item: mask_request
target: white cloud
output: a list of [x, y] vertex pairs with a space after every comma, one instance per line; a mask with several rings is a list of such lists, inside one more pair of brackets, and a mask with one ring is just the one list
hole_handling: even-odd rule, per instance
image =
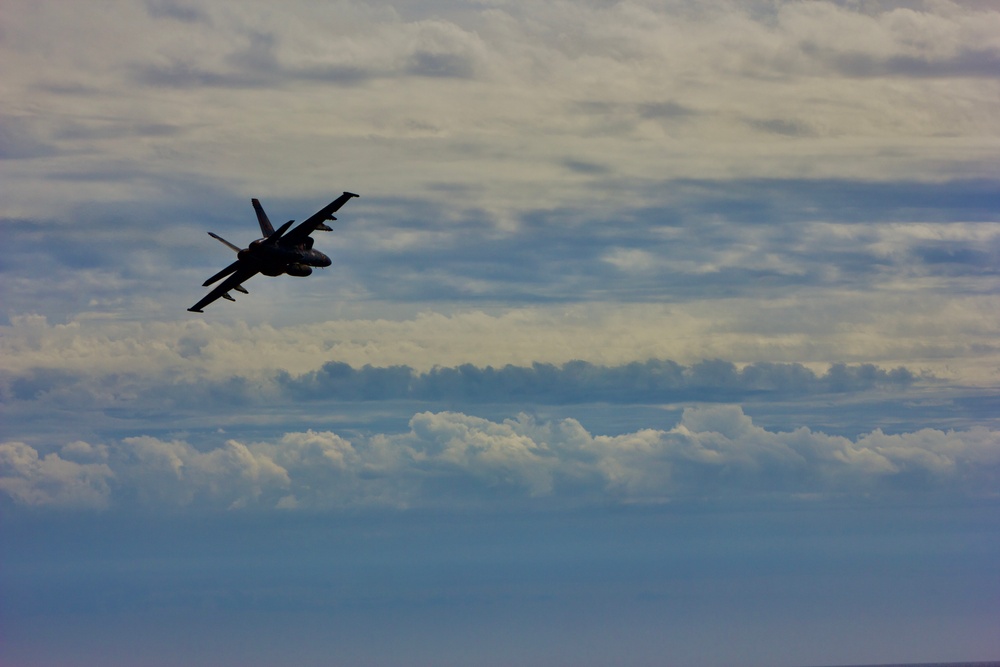
[[789, 432], [772, 432], [758, 426], [737, 406], [686, 409], [680, 422], [670, 430], [645, 429], [617, 436], [593, 435], [573, 419], [538, 421], [524, 414], [499, 422], [454, 412], [414, 414], [407, 433], [369, 435], [349, 441], [332, 432], [293, 432], [269, 442], [228, 442], [203, 452], [183, 441], [134, 436], [100, 449], [77, 441], [63, 449], [85, 456], [107, 451], [106, 462], [78, 464], [51, 453], [44, 456], [25, 443], [5, 443], [0, 449], [3, 474], [0, 489], [17, 504], [100, 509], [135, 498], [146, 507], [324, 509], [376, 506], [397, 507], [488, 505], [508, 501], [546, 506], [664, 502], [673, 500], [826, 497], [878, 498], [885, 493], [993, 497], [1000, 479], [1000, 432], [979, 427], [963, 431], [924, 430], [890, 435], [877, 430], [853, 439], [800, 428]]
[[[238, 189], [298, 195], [328, 191], [331, 179], [361, 193], [422, 194], [430, 183], [476, 184], [479, 189], [462, 200], [500, 216], [520, 205], [548, 207], [578, 203], [610, 207], [635, 198], [635, 193], [594, 192], [591, 179], [567, 179], [557, 165], [568, 157], [603, 166], [618, 178], [764, 176], [941, 177], [943, 164], [981, 160], [986, 177], [1000, 131], [993, 105], [1000, 13], [940, 3], [868, 14], [835, 2], [735, 3], [731, 2], [507, 3], [486, 7], [409, 4], [405, 9], [373, 3], [291, 3], [280, 13], [264, 2], [219, 2], [198, 11], [176, 2], [118, 6], [114, 23], [83, 6], [48, 7], [24, 1], [7, 3], [2, 73], [10, 91], [4, 111], [52, 154], [11, 166], [12, 191], [1, 211], [63, 211], [66, 201], [129, 199], [180, 172]], [[118, 174], [122, 182], [43, 178], [52, 174]], [[170, 128], [169, 136], [135, 136], [135, 128]], [[686, 110], [682, 115], [643, 113], [652, 108]]]
[[[153, 376], [170, 381], [219, 380], [238, 376], [253, 384], [281, 369], [299, 376], [332, 360], [356, 367], [406, 365], [420, 371], [469, 363], [479, 366], [530, 365], [535, 362], [559, 364], [578, 359], [609, 366], [651, 359], [673, 359], [683, 364], [720, 357], [742, 363], [765, 361], [826, 365], [832, 362], [872, 363], [889, 368], [902, 365], [968, 384], [994, 386], [1000, 363], [994, 332], [1000, 328], [1000, 309], [994, 294], [952, 294], [919, 289], [924, 282], [904, 282], [873, 293], [802, 288], [794, 295], [772, 300], [718, 299], [689, 303], [628, 305], [597, 303], [563, 306], [511, 308], [490, 312], [471, 310], [450, 315], [428, 311], [412, 317], [331, 320], [310, 324], [260, 325], [199, 320], [141, 322], [80, 318], [64, 324], [50, 324], [44, 316], [14, 316], [10, 325], [0, 326], [0, 371], [20, 376], [41, 368], [102, 377], [117, 373], [119, 391], [130, 377]], [[893, 247], [905, 252], [906, 244], [892, 240]], [[254, 389], [266, 395], [266, 384]]]
[[628, 272], [633, 271], [640, 272], [650, 270], [663, 261], [655, 255], [647, 251], [639, 249], [616, 249], [606, 253], [602, 260], [611, 264], [620, 270]]
[[537, 442], [528, 435], [520, 432], [519, 423], [509, 421], [499, 424], [483, 419], [455, 413], [422, 413], [413, 417], [410, 424], [413, 441], [408, 443], [411, 448], [429, 456], [430, 460], [452, 466], [483, 481], [486, 485], [511, 485], [525, 487], [532, 496], [552, 493], [553, 481], [549, 467], [556, 463], [545, 442]]
[[123, 483], [130, 485], [129, 491], [136, 494], [142, 501], [157, 506], [198, 504], [209, 507], [219, 506], [237, 508], [256, 503], [261, 497], [281, 493], [290, 485], [288, 472], [268, 456], [252, 452], [247, 446], [234, 440], [226, 441], [222, 447], [202, 453], [184, 441], [166, 441], [148, 436], [125, 438], [115, 452], [120, 458], [113, 459]]
[[[36, 507], [87, 509], [104, 509], [109, 506], [111, 499], [110, 483], [116, 476], [107, 463], [77, 463], [54, 452], [41, 456], [36, 449], [22, 442], [0, 442], [0, 491], [19, 504]], [[81, 453], [92, 454], [92, 448], [85, 443], [73, 442], [64, 448], [70, 456]]]

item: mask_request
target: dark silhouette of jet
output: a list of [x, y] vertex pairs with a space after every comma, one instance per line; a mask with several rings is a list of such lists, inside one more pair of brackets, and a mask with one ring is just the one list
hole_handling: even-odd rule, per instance
[[229, 275], [224, 281], [188, 310], [192, 312], [202, 313], [204, 307], [221, 297], [231, 301], [235, 300], [228, 292], [235, 290], [244, 294], [249, 293], [241, 284], [258, 273], [269, 276], [288, 275], [302, 277], [310, 275], [313, 267], [326, 267], [331, 265], [330, 258], [313, 248], [314, 239], [309, 235], [314, 231], [333, 231], [324, 222], [335, 220], [332, 214], [337, 211], [349, 200], [360, 195], [344, 192], [341, 196], [323, 208], [291, 231], [287, 231], [295, 220], [290, 220], [274, 230], [258, 199], [251, 199], [263, 237], [252, 242], [249, 247], [242, 249], [211, 232], [208, 234], [238, 253], [236, 261], [203, 283], [206, 287]]

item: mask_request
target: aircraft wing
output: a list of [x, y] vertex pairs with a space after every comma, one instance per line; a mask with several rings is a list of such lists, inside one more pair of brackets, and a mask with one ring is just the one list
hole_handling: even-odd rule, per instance
[[332, 218], [332, 214], [337, 211], [349, 200], [360, 195], [348, 192], [344, 192], [341, 196], [326, 206], [283, 236], [278, 243], [284, 246], [302, 245], [307, 237], [324, 223]]
[[192, 312], [201, 313], [203, 308], [242, 284], [244, 282], [258, 273], [258, 269], [247, 266], [236, 268], [236, 271], [216, 287], [206, 296], [188, 310]]

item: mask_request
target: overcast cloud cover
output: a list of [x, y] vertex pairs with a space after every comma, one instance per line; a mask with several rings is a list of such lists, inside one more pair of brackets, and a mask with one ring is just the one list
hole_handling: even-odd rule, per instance
[[[986, 0], [447, 2], [10, 2], [0, 12], [0, 512], [0, 663], [16, 665], [165, 664], [569, 664], [788, 665], [997, 659], [1000, 546], [1000, 8]], [[245, 246], [258, 235], [249, 199], [258, 196], [273, 220], [303, 219], [345, 190], [358, 193], [316, 243], [334, 262], [308, 279], [255, 277], [235, 303], [216, 301], [200, 316], [186, 311], [231, 256], [206, 230]]]

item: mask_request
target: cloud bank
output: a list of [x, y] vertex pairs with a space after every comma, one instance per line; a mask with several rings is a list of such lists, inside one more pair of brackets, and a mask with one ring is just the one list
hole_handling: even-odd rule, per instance
[[686, 366], [670, 360], [650, 360], [617, 366], [604, 366], [578, 360], [559, 365], [540, 362], [529, 366], [478, 367], [469, 363], [455, 367], [435, 367], [423, 373], [407, 366], [356, 368], [342, 362], [327, 362], [317, 369], [297, 376], [284, 371], [250, 377], [238, 373], [212, 381], [149, 377], [135, 371], [106, 374], [54, 369], [32, 369], [16, 374], [0, 373], [0, 393], [7, 401], [40, 402], [63, 408], [112, 407], [125, 401], [133, 408], [155, 405], [210, 409], [210, 405], [239, 402], [275, 406], [307, 403], [404, 400], [425, 402], [530, 404], [553, 405], [596, 402], [607, 403], [654, 404], [681, 401], [729, 402], [751, 398], [769, 400], [882, 391], [905, 391], [916, 383], [933, 384], [935, 378], [900, 367], [888, 370], [872, 365], [833, 364], [820, 374], [800, 364], [754, 363], [741, 367], [724, 360], [709, 360]]
[[879, 430], [852, 439], [801, 428], [788, 432], [772, 432], [757, 426], [738, 406], [686, 409], [679, 423], [669, 430], [645, 429], [617, 436], [594, 435], [573, 419], [539, 421], [525, 414], [498, 422], [456, 412], [422, 412], [411, 417], [408, 432], [371, 434], [348, 439], [329, 431], [290, 432], [271, 441], [245, 442], [231, 439], [210, 448], [197, 448], [184, 440], [139, 436], [99, 445], [74, 441], [45, 454], [19, 441], [0, 444], [0, 489], [8, 500], [23, 506], [78, 509], [258, 509], [441, 508], [568, 507], [601, 504], [660, 503], [681, 500], [725, 501], [759, 499], [807, 502], [835, 499], [860, 500], [918, 494], [922, 497], [994, 498], [1000, 477], [1000, 432], [979, 427], [960, 431], [923, 430], [889, 436]]
[[673, 361], [649, 360], [616, 367], [605, 367], [582, 361], [574, 361], [560, 365], [536, 363], [529, 367], [512, 366], [480, 368], [470, 364], [452, 368], [434, 368], [422, 374], [403, 366], [384, 368], [367, 366], [357, 369], [341, 362], [328, 362], [318, 370], [296, 377], [281, 373], [276, 381], [296, 400], [385, 400], [394, 399], [499, 402], [526, 401], [547, 404], [585, 402], [652, 403], [682, 400], [728, 401], [751, 395], [778, 397], [856, 392], [884, 388], [906, 388], [917, 379], [912, 371], [902, 367], [886, 371], [869, 364], [857, 366], [834, 364], [823, 374], [819, 375], [800, 364], [754, 363], [740, 369], [731, 362], [719, 360], [704, 361], [687, 367]]

